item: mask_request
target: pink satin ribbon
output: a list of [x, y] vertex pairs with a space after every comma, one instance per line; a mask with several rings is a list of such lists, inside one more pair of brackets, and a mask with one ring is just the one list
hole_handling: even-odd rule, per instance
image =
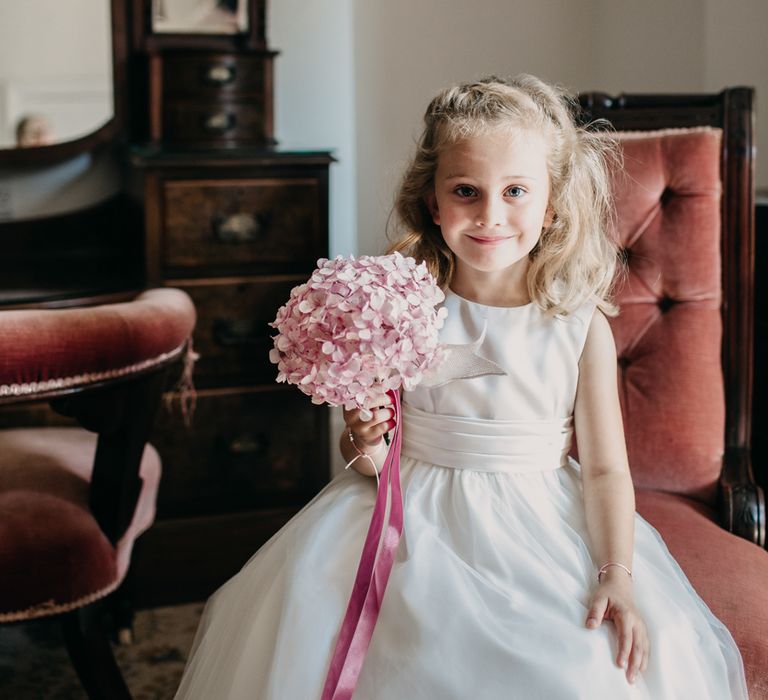
[[[350, 598], [334, 651], [322, 694], [321, 700], [351, 700], [371, 639], [403, 530], [403, 507], [400, 477], [400, 454], [402, 441], [400, 400], [398, 390], [388, 391], [395, 408], [395, 421], [394, 436], [381, 472], [376, 501]], [[389, 516], [385, 529], [384, 520], [388, 498], [390, 502]]]

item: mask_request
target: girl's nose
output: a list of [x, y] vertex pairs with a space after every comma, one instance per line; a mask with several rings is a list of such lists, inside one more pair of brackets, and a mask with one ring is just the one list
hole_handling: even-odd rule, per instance
[[494, 198], [483, 199], [478, 207], [475, 224], [479, 227], [488, 228], [493, 228], [501, 226], [504, 222], [503, 211], [503, 203], [498, 201]]

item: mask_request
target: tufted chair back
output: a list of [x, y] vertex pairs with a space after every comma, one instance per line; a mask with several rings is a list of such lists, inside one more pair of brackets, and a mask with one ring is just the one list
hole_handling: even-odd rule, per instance
[[[619, 385], [630, 465], [636, 487], [681, 495], [711, 506], [723, 505], [723, 523], [756, 541], [765, 535], [762, 493], [755, 489], [750, 504], [732, 505], [730, 491], [752, 481], [749, 453], [751, 414], [754, 220], [753, 216], [752, 89], [733, 88], [714, 95], [622, 95], [616, 98], [594, 93], [580, 96], [586, 119], [605, 118], [616, 128], [623, 153], [623, 169], [612, 174], [616, 206], [616, 235], [627, 265], [616, 291], [621, 314], [611, 320], [618, 351]], [[727, 521], [735, 517], [732, 508], [747, 508], [745, 523], [737, 527]]]
[[721, 196], [720, 162], [722, 131], [709, 126], [689, 129], [620, 133], [625, 169], [614, 174], [617, 234], [626, 264], [625, 275], [616, 292], [621, 314], [612, 321], [618, 351], [620, 396], [626, 428], [627, 447], [635, 485], [689, 495], [708, 502], [714, 502], [724, 451], [724, 427], [725, 413], [721, 350], [722, 337], [721, 308], [720, 208]]

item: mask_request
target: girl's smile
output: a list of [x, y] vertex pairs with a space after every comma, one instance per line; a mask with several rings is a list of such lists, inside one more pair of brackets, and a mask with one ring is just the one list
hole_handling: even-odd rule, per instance
[[480, 294], [497, 299], [519, 299], [527, 294], [525, 279], [529, 254], [539, 240], [542, 229], [552, 223], [548, 207], [549, 181], [547, 166], [547, 143], [540, 133], [527, 130], [504, 128], [458, 142], [440, 151], [434, 182], [434, 191], [426, 198], [434, 222], [440, 227], [444, 240], [456, 257], [456, 270], [452, 286], [475, 298]]
[[507, 237], [498, 236], [490, 237], [482, 237], [474, 236], [470, 235], [469, 238], [477, 243], [481, 245], [497, 245], [512, 238], [511, 236]]

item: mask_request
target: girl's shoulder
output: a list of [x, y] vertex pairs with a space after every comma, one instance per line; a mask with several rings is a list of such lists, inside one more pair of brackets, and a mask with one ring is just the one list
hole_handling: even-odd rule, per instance
[[573, 317], [578, 320], [579, 323], [588, 327], [595, 313], [598, 312], [598, 307], [596, 302], [591, 299], [587, 299], [580, 304], [572, 313]]
[[558, 314], [553, 317], [553, 323], [557, 332], [564, 336], [572, 347], [576, 358], [580, 357], [586, 341], [592, 321], [596, 313], [602, 315], [598, 308], [597, 303], [591, 299], [587, 299], [567, 314]]
[[542, 312], [545, 316], [549, 316], [558, 322], [568, 324], [577, 324], [589, 326], [594, 313], [599, 309], [597, 304], [593, 299], [589, 298], [582, 301], [574, 308], [566, 313], [566, 312], [551, 314], [552, 313]]

